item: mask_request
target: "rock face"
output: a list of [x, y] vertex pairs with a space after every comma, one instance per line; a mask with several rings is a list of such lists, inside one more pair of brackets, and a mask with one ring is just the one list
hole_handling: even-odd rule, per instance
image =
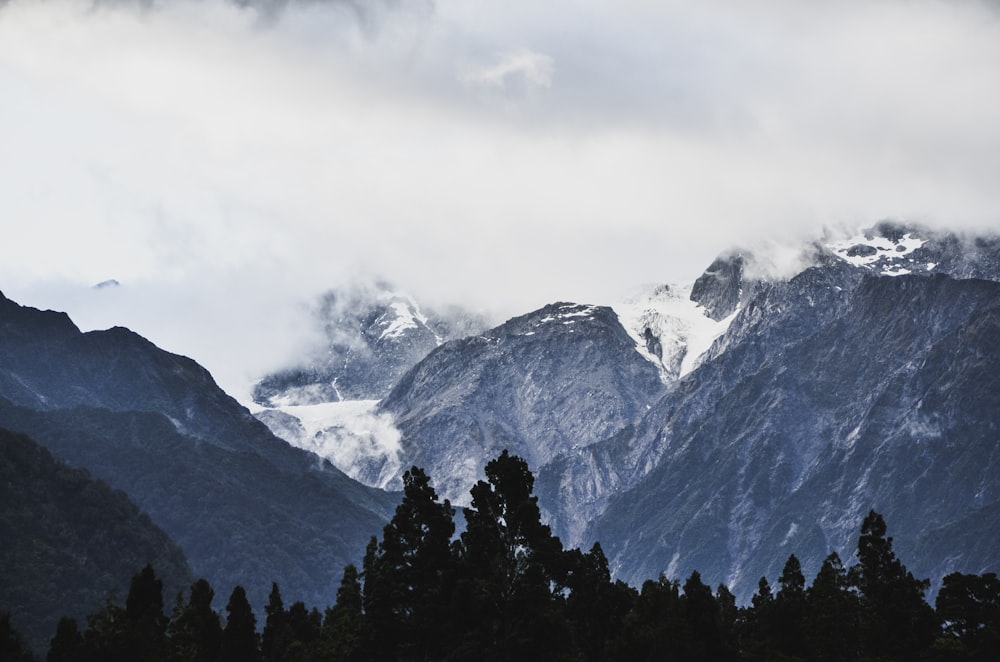
[[427, 311], [426, 315], [413, 298], [395, 290], [386, 283], [360, 283], [327, 292], [321, 299], [315, 312], [315, 320], [323, 339], [318, 348], [298, 365], [265, 377], [255, 386], [253, 400], [262, 406], [307, 405], [348, 400], [376, 400], [384, 397], [405, 372], [445, 340], [477, 333], [489, 326], [483, 317], [456, 307], [451, 307], [442, 312]]
[[286, 598], [323, 606], [332, 603], [343, 565], [360, 560], [369, 536], [379, 531], [394, 507], [396, 496], [358, 484], [333, 466], [280, 440], [244, 408], [218, 388], [207, 371], [189, 359], [166, 352], [124, 328], [82, 334], [66, 315], [19, 306], [0, 295], [0, 426], [27, 433], [56, 456], [125, 491], [182, 548], [196, 575], [206, 577], [219, 592], [227, 592], [239, 582], [257, 605], [264, 604], [272, 581], [278, 581]]
[[703, 363], [684, 378], [654, 406], [634, 430], [596, 447], [619, 466], [639, 468], [619, 480], [622, 487], [583, 538], [600, 540], [620, 577], [635, 583], [662, 573], [681, 578], [697, 568], [708, 583], [726, 583], [745, 601], [754, 591], [759, 577], [776, 578], [789, 554], [796, 553], [808, 575], [831, 550], [851, 558], [858, 524], [870, 507], [882, 512], [890, 524], [898, 553], [918, 575], [939, 579], [949, 571], [980, 572], [1000, 568], [1000, 432], [1000, 282], [1000, 240], [968, 239], [885, 223], [860, 236], [815, 246], [816, 264], [788, 280], [757, 283]]
[[[616, 435], [637, 421], [665, 390], [657, 366], [638, 353], [636, 344], [610, 308], [558, 302], [512, 320], [481, 335], [445, 343], [412, 369], [380, 404], [381, 411], [391, 414], [403, 436], [401, 442], [406, 463], [421, 466], [434, 478], [437, 492], [458, 503], [467, 503], [469, 488], [482, 476], [484, 464], [505, 449], [526, 459], [536, 473], [570, 453]], [[545, 507], [550, 513], [563, 511], [562, 505], [548, 498]], [[556, 530], [568, 528], [556, 518]]]

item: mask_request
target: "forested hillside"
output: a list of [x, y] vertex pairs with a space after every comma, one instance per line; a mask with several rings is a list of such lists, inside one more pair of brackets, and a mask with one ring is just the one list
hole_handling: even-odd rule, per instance
[[454, 508], [437, 497], [427, 474], [415, 467], [405, 474], [405, 497], [379, 538], [371, 538], [362, 569], [347, 565], [334, 604], [322, 613], [297, 601], [286, 608], [276, 583], [263, 614], [255, 615], [240, 585], [231, 590], [223, 618], [212, 606], [214, 592], [205, 580], [198, 581], [168, 617], [154, 569], [146, 567], [134, 577], [124, 608], [114, 602], [92, 616], [83, 632], [77, 622], [64, 618], [52, 642], [48, 660], [103, 660], [126, 659], [249, 661], [432, 660], [994, 660], [1000, 652], [1000, 585], [995, 574], [948, 574], [933, 608], [924, 600], [929, 581], [914, 577], [896, 555], [883, 516], [871, 510], [861, 524], [854, 562], [847, 565], [833, 553], [809, 584], [794, 553], [777, 578], [762, 577], [750, 604], [740, 606], [726, 586], [709, 587], [695, 570], [684, 581], [663, 576], [636, 589], [611, 578], [599, 543], [586, 552], [567, 550], [540, 520], [531, 473], [523, 459], [504, 453], [486, 466], [486, 480], [475, 485], [462, 534], [455, 536]]

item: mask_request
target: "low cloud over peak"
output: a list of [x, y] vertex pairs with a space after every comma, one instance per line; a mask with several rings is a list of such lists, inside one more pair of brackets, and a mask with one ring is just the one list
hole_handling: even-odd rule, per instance
[[[266, 311], [286, 300], [305, 301], [358, 270], [380, 274], [425, 298], [469, 300], [514, 314], [560, 298], [602, 303], [636, 283], [691, 280], [726, 247], [813, 232], [833, 223], [862, 226], [888, 216], [950, 227], [1000, 228], [1000, 123], [1000, 28], [995, 3], [882, 0], [870, 3], [720, 2], [488, 2], [484, 0], [345, 1], [131, 0], [9, 0], [0, 7], [0, 123], [7, 128], [0, 157], [0, 214], [6, 233], [0, 248], [0, 277], [6, 292], [53, 280], [87, 287], [112, 276], [133, 289], [145, 283], [172, 304], [185, 299], [163, 291], [211, 292], [216, 299], [191, 311], [234, 305]], [[246, 297], [221, 296], [237, 287]]]

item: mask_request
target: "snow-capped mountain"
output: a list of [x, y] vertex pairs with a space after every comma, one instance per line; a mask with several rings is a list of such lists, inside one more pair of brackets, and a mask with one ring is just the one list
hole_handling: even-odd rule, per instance
[[[789, 554], [795, 553], [811, 573], [832, 549], [848, 559], [853, 549], [855, 523], [872, 507], [893, 523], [897, 548], [919, 574], [938, 579], [951, 570], [980, 572], [1000, 566], [1000, 471], [996, 464], [1000, 424], [1000, 239], [967, 239], [914, 227], [886, 223], [852, 237], [828, 239], [803, 247], [812, 264], [788, 279], [743, 281], [734, 320], [697, 369], [681, 379], [630, 433], [601, 445], [603, 457], [640, 459], [650, 470], [615, 494], [583, 539], [600, 539], [620, 577], [635, 583], [663, 572], [677, 578], [697, 568], [709, 583], [726, 583], [745, 601], [754, 590], [759, 576], [775, 577]], [[744, 253], [746, 265], [761, 257]]]
[[[619, 576], [636, 583], [664, 572], [678, 578], [697, 568], [712, 583], [726, 583], [745, 600], [762, 574], [774, 578], [789, 553], [797, 553], [810, 573], [832, 549], [849, 558], [857, 523], [872, 506], [893, 522], [900, 551], [921, 558], [913, 567], [937, 579], [950, 569], [978, 572], [999, 566], [1000, 481], [992, 459], [997, 443], [1000, 360], [996, 324], [1000, 300], [1000, 238], [970, 237], [887, 222], [853, 234], [833, 235], [791, 247], [792, 260], [761, 250], [727, 250], [691, 284], [643, 287], [613, 307], [558, 302], [488, 330], [447, 339], [440, 333], [382, 397], [328, 402], [293, 397], [302, 382], [282, 392], [284, 407], [257, 413], [281, 436], [318, 453], [368, 485], [395, 487], [403, 470], [415, 464], [429, 471], [440, 494], [461, 505], [486, 462], [505, 448], [526, 458], [535, 473], [539, 502], [555, 532], [572, 546], [601, 540]], [[383, 305], [366, 338], [387, 339], [395, 328], [416, 334], [433, 327], [408, 306]]]
[[[391, 415], [400, 431], [405, 466], [416, 463], [434, 477], [437, 491], [457, 503], [467, 503], [469, 489], [482, 475], [484, 464], [505, 449], [524, 457], [537, 472], [562, 462], [564, 456], [613, 436], [635, 423], [666, 389], [658, 365], [637, 349], [636, 342], [609, 307], [557, 302], [512, 320], [482, 334], [445, 343], [410, 370], [379, 406], [379, 411]], [[543, 506], [552, 512], [567, 509], [552, 501]], [[574, 503], [575, 495], [565, 495]]]
[[322, 296], [314, 312], [315, 325], [323, 341], [298, 364], [262, 378], [254, 388], [252, 397], [257, 404], [266, 407], [300, 406], [349, 400], [371, 400], [383, 397], [406, 371], [444, 341], [478, 332], [489, 325], [484, 316], [454, 306], [443, 311], [423, 310], [413, 297], [384, 282], [358, 281], [347, 286], [330, 290]]

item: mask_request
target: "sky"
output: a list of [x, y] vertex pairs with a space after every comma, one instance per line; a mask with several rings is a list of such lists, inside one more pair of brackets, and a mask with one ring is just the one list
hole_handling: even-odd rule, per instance
[[[66, 310], [84, 330], [127, 325], [166, 349], [198, 359], [230, 393], [295, 356], [312, 339], [305, 316], [318, 293], [358, 277], [381, 277], [431, 303], [455, 302], [489, 310], [500, 319], [558, 300], [607, 304], [640, 283], [691, 281], [720, 253], [733, 246], [812, 237], [830, 227], [860, 227], [888, 218], [974, 231], [1000, 231], [1000, 3], [983, 0], [794, 1], [684, 0], [506, 0], [0, 0], [0, 292], [24, 305]], [[110, 278], [120, 287], [92, 289]]]

